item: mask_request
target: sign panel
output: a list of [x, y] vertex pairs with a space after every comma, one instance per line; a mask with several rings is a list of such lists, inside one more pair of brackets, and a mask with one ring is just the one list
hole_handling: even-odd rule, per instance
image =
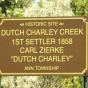
[[87, 33], [88, 25], [87, 18], [81, 17], [74, 17], [70, 18], [13, 18], [2, 18], [0, 22], [0, 75], [83, 75], [88, 66], [87, 65]]

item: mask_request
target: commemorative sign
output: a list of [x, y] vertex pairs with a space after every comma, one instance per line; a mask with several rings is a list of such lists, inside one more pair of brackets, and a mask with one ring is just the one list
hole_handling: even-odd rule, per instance
[[0, 75], [83, 75], [86, 70], [88, 69], [87, 50], [87, 45], [88, 39], [87, 41], [88, 35], [87, 37], [88, 31], [88, 24], [87, 17], [71, 17], [57, 18], [50, 17], [52, 18], [1, 18], [0, 21]]

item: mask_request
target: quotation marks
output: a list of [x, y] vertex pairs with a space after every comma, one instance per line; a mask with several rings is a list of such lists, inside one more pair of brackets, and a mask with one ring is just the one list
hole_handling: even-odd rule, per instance
[[24, 23], [21, 23], [20, 26], [24, 26]]
[[61, 22], [58, 24], [61, 25], [61, 26], [65, 24]]

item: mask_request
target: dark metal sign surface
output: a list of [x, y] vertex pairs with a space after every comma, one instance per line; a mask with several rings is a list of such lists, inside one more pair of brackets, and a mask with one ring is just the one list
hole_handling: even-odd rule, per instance
[[14, 18], [5, 18], [1, 19], [0, 26], [0, 75], [83, 75], [86, 70], [88, 69], [87, 51], [87, 41], [88, 25], [87, 18], [81, 17], [74, 17], [70, 18], [18, 18], [12, 19]]

